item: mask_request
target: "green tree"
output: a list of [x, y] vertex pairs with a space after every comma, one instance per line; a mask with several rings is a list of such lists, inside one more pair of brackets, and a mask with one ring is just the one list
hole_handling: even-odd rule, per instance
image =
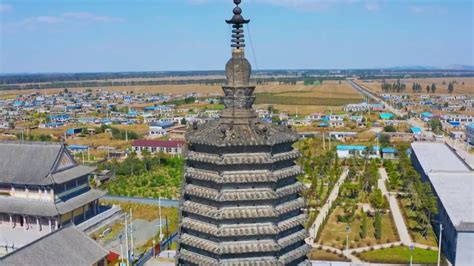
[[376, 212], [374, 222], [374, 226], [375, 230], [374, 234], [376, 239], [379, 240], [382, 238], [382, 218], [380, 212]]
[[365, 212], [363, 212], [362, 215], [362, 221], [361, 223], [359, 235], [361, 239], [365, 239], [367, 235], [367, 216]]
[[431, 130], [436, 133], [441, 133], [439, 132], [443, 129], [442, 124], [439, 118], [433, 118], [435, 119], [431, 119], [429, 123]]
[[380, 189], [379, 188], [375, 188], [372, 192], [369, 197], [369, 201], [373, 207], [374, 208], [378, 210], [382, 209], [383, 208], [385, 199]]
[[396, 132], [396, 128], [392, 125], [388, 125], [384, 127], [384, 131], [387, 132]]
[[436, 84], [434, 83], [432, 83], [431, 88], [431, 92], [434, 93], [435, 93], [437, 88], [436, 89]]
[[387, 134], [381, 134], [379, 137], [379, 141], [382, 146], [385, 147], [389, 146], [390, 144], [390, 136]]
[[449, 93], [453, 93], [454, 91], [454, 87], [453, 83], [450, 82], [448, 85], [448, 91]]

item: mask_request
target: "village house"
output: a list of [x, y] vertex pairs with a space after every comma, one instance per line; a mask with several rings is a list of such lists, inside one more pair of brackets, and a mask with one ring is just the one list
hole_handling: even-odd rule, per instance
[[322, 113], [313, 113], [309, 115], [308, 115], [307, 119], [313, 121], [318, 121], [322, 119], [324, 118], [322, 117], [326, 116]]
[[346, 112], [365, 112], [369, 110], [369, 105], [365, 102], [361, 103], [355, 104], [347, 104], [344, 108], [343, 110]]
[[137, 154], [141, 154], [145, 149], [152, 154], [161, 153], [176, 156], [182, 156], [185, 146], [185, 142], [180, 140], [135, 140], [132, 144], [132, 148]]

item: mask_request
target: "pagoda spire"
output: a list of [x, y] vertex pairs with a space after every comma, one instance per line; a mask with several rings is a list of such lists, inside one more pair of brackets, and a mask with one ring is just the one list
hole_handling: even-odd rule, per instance
[[242, 10], [239, 6], [240, 3], [241, 5], [241, 0], [234, 0], [234, 2], [236, 6], [233, 10], [234, 15], [233, 16], [230, 20], [225, 20], [228, 24], [232, 25], [233, 30], [232, 31], [232, 38], [231, 43], [232, 41], [231, 47], [235, 48], [236, 49], [244, 48], [245, 46], [244, 34], [243, 25], [247, 24], [251, 21], [249, 20], [245, 20], [241, 14], [242, 14]]

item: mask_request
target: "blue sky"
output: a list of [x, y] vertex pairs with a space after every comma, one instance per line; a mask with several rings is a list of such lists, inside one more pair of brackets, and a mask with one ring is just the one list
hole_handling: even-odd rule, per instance
[[[205, 70], [221, 70], [230, 55], [229, 43], [230, 39], [229, 28], [223, 21], [232, 17], [233, 0], [13, 0], [0, 0], [0, 72], [73, 72], [128, 71]], [[474, 21], [473, 0], [424, 1], [420, 0], [243, 0], [244, 17], [252, 20], [249, 26], [258, 65], [249, 45], [246, 52], [255, 69], [316, 69], [339, 68], [364, 68], [419, 65], [426, 66], [445, 66], [455, 64], [474, 65], [473, 49]]]

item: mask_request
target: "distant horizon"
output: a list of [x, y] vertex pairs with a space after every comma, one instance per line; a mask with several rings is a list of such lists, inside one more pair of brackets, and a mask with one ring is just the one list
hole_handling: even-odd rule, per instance
[[[74, 1], [49, 0], [45, 2], [4, 0], [0, 4], [0, 74], [69, 73], [203, 71], [221, 70], [230, 56], [230, 31], [224, 20], [232, 17], [233, 0], [159, 0], [127, 1], [94, 0]], [[473, 45], [473, 2], [469, 0], [437, 1], [413, 0], [409, 1], [361, 0], [243, 0], [241, 5], [244, 17], [251, 20], [249, 27], [244, 27], [247, 47], [246, 53], [255, 70], [303, 69], [385, 69], [400, 66], [424, 66], [441, 69], [453, 65], [474, 65]]]
[[[363, 68], [329, 68], [325, 69], [321, 68], [293, 69], [294, 68], [268, 69], [252, 69], [252, 72], [281, 71], [339, 71], [362, 70], [376, 70], [399, 71], [451, 71], [474, 72], [474, 65], [466, 65], [456, 64], [452, 66], [459, 66], [462, 68], [451, 68], [451, 65], [443, 67], [431, 66], [403, 66], [383, 67], [379, 68], [375, 67]], [[17, 75], [36, 75], [59, 74], [87, 74], [110, 73], [170, 73], [177, 72], [175, 73], [192, 72], [222, 72], [224, 75], [225, 71], [223, 67], [222, 69], [184, 70], [142, 70], [126, 71], [128, 70], [120, 71], [107, 71], [73, 72], [12, 72], [0, 73], [0, 76]]]

